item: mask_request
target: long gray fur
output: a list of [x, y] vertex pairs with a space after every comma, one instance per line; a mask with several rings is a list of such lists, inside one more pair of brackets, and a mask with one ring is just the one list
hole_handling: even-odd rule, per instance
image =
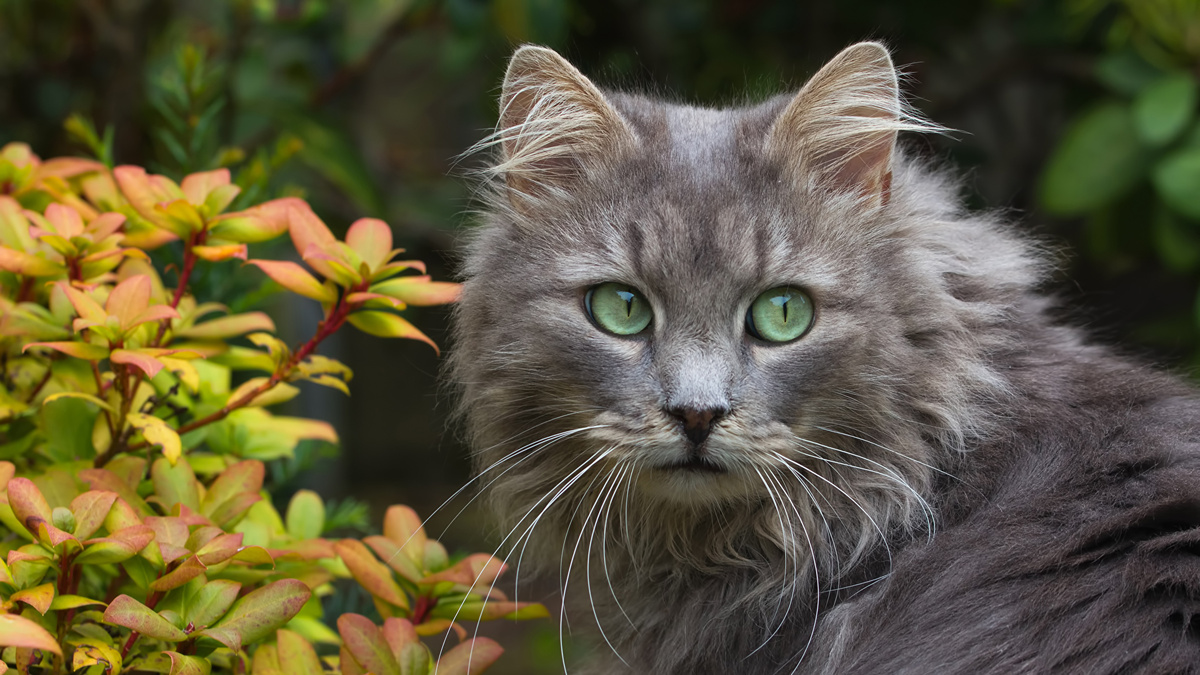
[[[451, 360], [460, 412], [512, 565], [562, 580], [573, 627], [592, 625], [600, 646], [590, 672], [676, 673], [1193, 672], [1200, 663], [1200, 409], [1192, 388], [1089, 343], [1080, 331], [1051, 320], [1052, 299], [1039, 291], [1049, 256], [993, 215], [965, 212], [950, 173], [906, 157], [893, 143], [897, 130], [933, 128], [901, 107], [887, 51], [868, 42], [846, 50], [800, 93], [744, 109], [708, 110], [600, 91], [552, 51], [526, 47], [516, 54], [506, 82], [482, 224], [469, 242]], [[762, 290], [786, 284], [807, 290], [818, 310], [813, 330], [795, 343], [768, 346], [745, 334], [746, 308]], [[649, 299], [655, 317], [647, 335], [622, 338], [600, 331], [582, 308], [585, 290], [608, 280], [634, 285]], [[728, 471], [719, 475], [661, 470], [687, 452], [688, 442], [668, 408], [724, 407], [703, 450]]]

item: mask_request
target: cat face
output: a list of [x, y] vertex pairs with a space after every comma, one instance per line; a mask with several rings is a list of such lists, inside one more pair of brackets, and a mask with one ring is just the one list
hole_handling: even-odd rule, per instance
[[[555, 508], [604, 510], [619, 499], [649, 529], [684, 530], [704, 520], [762, 513], [776, 541], [794, 540], [799, 529], [859, 542], [918, 511], [934, 447], [959, 446], [976, 422], [965, 411], [1003, 385], [981, 364], [987, 348], [972, 337], [975, 326], [1004, 319], [994, 297], [1025, 288], [1031, 276], [1021, 247], [985, 226], [970, 234], [941, 183], [906, 163], [894, 150], [898, 130], [927, 127], [900, 106], [895, 70], [882, 46], [866, 43], [846, 49], [796, 94], [740, 110], [708, 110], [601, 92], [556, 53], [531, 46], [517, 51], [505, 80], [486, 222], [469, 247], [452, 364], [484, 483], [509, 521], [538, 520]], [[981, 244], [992, 253], [982, 263], [960, 249]]]

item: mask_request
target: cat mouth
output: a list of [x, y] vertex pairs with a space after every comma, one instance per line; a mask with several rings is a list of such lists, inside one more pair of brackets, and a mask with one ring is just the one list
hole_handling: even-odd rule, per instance
[[727, 473], [726, 468], [710, 460], [697, 456], [692, 456], [680, 461], [662, 465], [655, 467], [661, 471], [680, 471], [692, 473], [699, 473], [722, 474]]

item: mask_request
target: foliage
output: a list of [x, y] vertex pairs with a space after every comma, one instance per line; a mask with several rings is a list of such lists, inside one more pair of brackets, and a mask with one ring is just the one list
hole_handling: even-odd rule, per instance
[[[1200, 26], [1200, 6], [1189, 0], [1073, 0], [1069, 3], [1080, 28], [1101, 31], [1106, 51], [1096, 60], [1092, 75], [1104, 91], [1075, 117], [1050, 157], [1041, 179], [1041, 202], [1049, 213], [1065, 217], [1085, 217], [1089, 254], [1120, 265], [1128, 262], [1140, 247], [1139, 240], [1148, 241], [1161, 264], [1178, 275], [1195, 275], [1200, 269], [1200, 53], [1195, 27]], [[1200, 310], [1195, 322], [1200, 327]]]
[[[42, 161], [21, 143], [0, 148], [0, 545], [0, 640], [4, 662], [23, 673], [152, 671], [181, 675], [235, 672], [427, 673], [436, 665], [418, 637], [454, 630], [462, 641], [436, 664], [440, 673], [480, 672], [503, 651], [486, 637], [469, 640], [457, 621], [545, 616], [542, 605], [510, 602], [493, 587], [504, 565], [484, 553], [452, 560], [442, 545], [426, 536], [415, 511], [399, 505], [388, 510], [381, 537], [327, 540], [326, 506], [315, 492], [298, 491], [281, 515], [264, 492], [265, 461], [290, 457], [303, 439], [338, 440], [327, 422], [275, 415], [266, 408], [296, 397], [300, 380], [349, 392], [350, 368], [315, 351], [346, 323], [373, 335], [433, 342], [397, 312], [411, 305], [436, 305], [454, 301], [458, 285], [432, 281], [418, 260], [397, 260], [389, 225], [374, 218], [359, 219], [339, 241], [301, 198], [285, 197], [230, 211], [242, 190], [226, 168], [189, 174], [179, 182], [137, 168], [66, 157]], [[319, 302], [324, 314], [312, 338], [292, 348], [274, 335], [274, 321], [262, 312], [233, 313], [217, 302], [196, 300], [188, 285], [199, 266], [223, 264], [244, 259], [284, 289]], [[339, 579], [356, 581], [371, 595], [383, 626], [355, 613], [336, 617], [337, 632], [324, 624], [320, 600]], [[251, 246], [287, 233], [303, 263], [247, 257]], [[183, 249], [175, 288], [167, 288], [149, 253], [168, 244]], [[340, 645], [340, 654], [321, 659], [312, 645]], [[234, 375], [251, 375], [235, 387]]]

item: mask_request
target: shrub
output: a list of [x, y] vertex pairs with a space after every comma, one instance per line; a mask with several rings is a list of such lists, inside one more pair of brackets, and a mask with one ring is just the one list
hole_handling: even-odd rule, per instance
[[[225, 169], [189, 174], [179, 182], [135, 168], [72, 158], [41, 160], [22, 144], [0, 148], [0, 551], [0, 638], [4, 663], [23, 672], [86, 672], [97, 675], [133, 670], [192, 675], [213, 672], [391, 674], [432, 672], [435, 660], [418, 638], [453, 630], [462, 641], [437, 661], [439, 674], [480, 672], [503, 651], [488, 638], [469, 638], [457, 621], [545, 616], [542, 605], [510, 602], [493, 586], [504, 565], [485, 553], [452, 559], [442, 545], [426, 536], [416, 513], [401, 505], [388, 509], [381, 536], [332, 540], [324, 502], [316, 493], [301, 490], [279, 514], [264, 490], [265, 462], [290, 457], [303, 439], [338, 440], [325, 422], [273, 414], [267, 408], [297, 396], [300, 380], [349, 392], [350, 368], [315, 352], [322, 341], [348, 324], [373, 335], [433, 342], [397, 312], [408, 306], [444, 304], [457, 298], [457, 284], [431, 281], [420, 261], [397, 260], [389, 225], [375, 219], [358, 219], [339, 242], [302, 199], [291, 197], [232, 208], [241, 191]], [[311, 338], [293, 348], [275, 336], [272, 318], [261, 312], [230, 313], [224, 304], [196, 299], [188, 285], [199, 267], [237, 259], [254, 266], [285, 290], [320, 302], [324, 316]], [[357, 613], [336, 617], [336, 631], [325, 623], [320, 599], [338, 579], [353, 580], [369, 593], [383, 626]], [[288, 233], [307, 268], [287, 260], [247, 259], [250, 245]], [[174, 289], [166, 286], [150, 252], [168, 244], [183, 253]], [[234, 386], [234, 372], [254, 375]], [[314, 646], [329, 645], [322, 659]]]

